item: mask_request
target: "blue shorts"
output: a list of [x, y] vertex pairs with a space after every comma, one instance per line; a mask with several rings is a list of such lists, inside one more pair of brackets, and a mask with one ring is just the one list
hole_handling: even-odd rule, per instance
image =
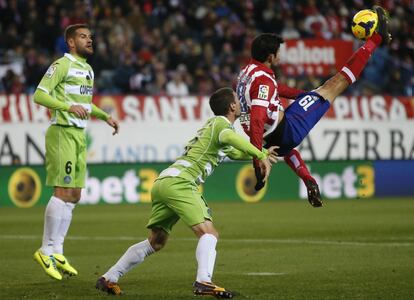
[[310, 131], [328, 110], [330, 106], [330, 102], [326, 100], [316, 92], [307, 92], [299, 95], [295, 100], [285, 111], [284, 118], [277, 128], [264, 139], [266, 143], [264, 147], [268, 148], [271, 146], [279, 146], [278, 152], [280, 156], [283, 156], [290, 152], [293, 148], [297, 147], [309, 133]]

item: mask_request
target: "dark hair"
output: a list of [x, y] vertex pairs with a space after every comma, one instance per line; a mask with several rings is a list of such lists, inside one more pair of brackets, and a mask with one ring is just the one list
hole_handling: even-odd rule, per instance
[[88, 25], [86, 24], [74, 24], [66, 27], [64, 34], [64, 38], [66, 43], [68, 42], [68, 39], [73, 38], [76, 36], [76, 30], [83, 28], [88, 29], [90, 29]]
[[280, 48], [280, 44], [285, 43], [282, 37], [276, 34], [270, 33], [264, 33], [257, 36], [253, 41], [251, 47], [251, 57], [256, 60], [260, 62], [265, 62], [270, 54], [276, 54], [279, 48]]
[[212, 94], [209, 101], [210, 107], [216, 116], [225, 115], [229, 112], [230, 104], [235, 102], [235, 98], [233, 93], [233, 89], [232, 89], [228, 87], [224, 87], [217, 90]]

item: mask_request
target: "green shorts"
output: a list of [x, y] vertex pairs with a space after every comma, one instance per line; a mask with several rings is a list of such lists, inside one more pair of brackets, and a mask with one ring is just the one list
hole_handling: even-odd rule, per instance
[[46, 142], [46, 170], [47, 172], [46, 185], [51, 186], [77, 188], [81, 188], [85, 186], [86, 166], [86, 156], [87, 152], [86, 145], [86, 139], [84, 129], [68, 126], [51, 125], [46, 132], [45, 144]]
[[150, 219], [147, 225], [147, 228], [161, 228], [168, 233], [170, 233], [172, 228], [179, 219], [181, 218], [187, 226], [193, 226], [202, 223], [207, 219], [212, 221], [211, 211], [198, 189], [197, 185], [185, 179], [177, 177], [167, 177], [156, 180], [151, 192], [152, 202], [152, 209]]

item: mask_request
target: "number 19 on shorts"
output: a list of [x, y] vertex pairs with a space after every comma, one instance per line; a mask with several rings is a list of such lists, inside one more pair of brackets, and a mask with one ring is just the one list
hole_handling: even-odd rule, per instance
[[298, 101], [299, 104], [306, 112], [310, 106], [316, 102], [312, 96], [308, 95], [307, 95]]

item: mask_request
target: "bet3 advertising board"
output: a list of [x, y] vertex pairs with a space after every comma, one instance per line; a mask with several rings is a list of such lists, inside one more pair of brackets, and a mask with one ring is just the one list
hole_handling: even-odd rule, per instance
[[[342, 162], [313, 162], [308, 164], [311, 172], [318, 182], [324, 199], [369, 199], [373, 197], [392, 196], [414, 196], [414, 186], [410, 180], [414, 175], [414, 161], [344, 161]], [[307, 196], [306, 188], [298, 177], [282, 162], [273, 167], [269, 180], [264, 189], [258, 192], [254, 191], [255, 180], [253, 168], [250, 163], [234, 162], [226, 162], [219, 166], [200, 188], [208, 202], [221, 201], [229, 201], [250, 202], [288, 200], [305, 201]], [[155, 180], [161, 171], [170, 164], [164, 163], [145, 163], [141, 164], [90, 164], [80, 203], [85, 205], [135, 203], [149, 203], [151, 199], [151, 189]], [[1, 167], [0, 178], [0, 206], [15, 206], [25, 208], [37, 205], [46, 205], [52, 193], [52, 188], [45, 186], [46, 173], [43, 166], [7, 166]]]

